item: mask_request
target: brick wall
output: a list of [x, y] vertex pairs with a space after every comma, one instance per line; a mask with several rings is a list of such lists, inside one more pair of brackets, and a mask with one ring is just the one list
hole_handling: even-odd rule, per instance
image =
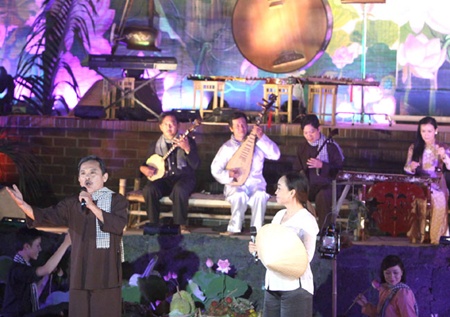
[[[128, 178], [128, 189], [132, 188], [134, 178], [139, 176], [138, 167], [147, 157], [147, 145], [158, 138], [160, 134], [158, 124], [153, 122], [81, 119], [69, 117], [11, 116], [9, 117], [0, 117], [0, 124], [9, 138], [16, 138], [31, 145], [34, 152], [42, 161], [38, 171], [49, 183], [55, 195], [59, 197], [76, 192], [79, 187], [77, 179], [77, 163], [81, 157], [91, 154], [98, 155], [104, 159], [110, 172], [110, 178], [107, 184], [114, 190], [118, 190], [119, 178]], [[408, 147], [415, 136], [416, 125], [400, 127], [396, 126], [379, 130], [367, 125], [357, 127], [349, 125], [339, 128], [339, 134], [334, 139], [341, 145], [346, 157], [345, 165], [347, 170], [361, 170], [379, 172], [401, 173]], [[290, 170], [295, 157], [296, 145], [301, 135], [300, 127], [297, 123], [293, 125], [281, 124], [270, 128], [264, 127], [267, 133], [280, 147], [282, 155], [280, 161], [274, 162], [266, 161], [265, 174], [269, 184], [268, 192], [273, 192], [275, 184], [280, 174]], [[202, 161], [198, 174], [198, 189], [210, 190], [214, 181], [209, 170], [210, 164], [220, 145], [229, 138], [230, 134], [227, 124], [210, 123], [199, 126], [195, 133]], [[0, 156], [0, 160], [7, 163], [7, 174], [10, 170], [11, 165], [7, 158]], [[1, 178], [0, 182], [7, 183], [14, 178], [9, 174], [8, 178]], [[442, 141], [449, 137], [449, 132], [444, 132], [439, 136]], [[182, 131], [190, 125], [182, 123]], [[327, 134], [326, 127], [323, 132]]]

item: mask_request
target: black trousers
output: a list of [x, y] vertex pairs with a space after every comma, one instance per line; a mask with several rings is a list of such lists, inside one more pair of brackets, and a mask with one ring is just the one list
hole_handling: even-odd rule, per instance
[[173, 214], [174, 224], [184, 225], [187, 223], [188, 213], [188, 201], [191, 194], [194, 190], [196, 185], [196, 181], [194, 175], [175, 175], [166, 177], [153, 181], [148, 181], [143, 190], [143, 194], [147, 207], [147, 215], [150, 222], [156, 224], [159, 222], [160, 210], [161, 209], [159, 200], [165, 196], [169, 196], [173, 203]]
[[331, 214], [332, 208], [332, 185], [311, 185], [309, 191], [309, 200], [315, 202], [315, 208], [318, 219], [318, 224], [320, 229], [325, 228], [330, 224], [334, 222], [333, 215]]

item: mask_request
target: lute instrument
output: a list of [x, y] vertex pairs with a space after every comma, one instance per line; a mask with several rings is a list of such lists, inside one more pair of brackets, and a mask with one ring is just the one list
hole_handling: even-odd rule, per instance
[[[169, 156], [178, 146], [173, 145], [163, 157], [157, 154], [152, 155], [147, 159], [146, 164], [149, 167], [155, 169], [154, 175], [147, 178], [152, 181], [159, 179], [163, 177], [166, 171], [166, 165], [165, 167], [166, 160]], [[180, 140], [185, 139], [190, 133], [194, 132], [197, 127], [201, 123], [199, 119], [195, 119], [191, 127], [185, 131], [181, 136], [180, 134]]]
[[[251, 168], [252, 164], [254, 151], [256, 140], [256, 133], [251, 132], [247, 137], [240, 146], [228, 162], [226, 166], [226, 170], [238, 170], [239, 172], [231, 184], [231, 185], [236, 186], [240, 186], [245, 183], [250, 173]], [[259, 126], [263, 117], [264, 117], [268, 110], [273, 106], [277, 99], [277, 97], [274, 93], [269, 96], [269, 101], [262, 99], [266, 103], [262, 104], [258, 103], [263, 109], [256, 119], [256, 125]]]
[[327, 0], [237, 0], [232, 14], [232, 34], [237, 47], [242, 55], [255, 66], [268, 72], [277, 73], [288, 73], [308, 68], [316, 62], [324, 53], [332, 36], [333, 17], [331, 7]]

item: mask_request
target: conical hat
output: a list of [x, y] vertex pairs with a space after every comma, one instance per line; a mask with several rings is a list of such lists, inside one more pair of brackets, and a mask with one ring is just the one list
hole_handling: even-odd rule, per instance
[[258, 257], [264, 265], [267, 268], [287, 276], [295, 278], [300, 278], [306, 270], [308, 263], [308, 258], [306, 250], [302, 241], [291, 229], [278, 224], [267, 224], [258, 230], [256, 237], [256, 244]]

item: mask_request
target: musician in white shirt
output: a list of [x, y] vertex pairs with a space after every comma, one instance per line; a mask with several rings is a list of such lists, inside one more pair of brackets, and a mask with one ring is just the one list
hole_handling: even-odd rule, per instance
[[218, 182], [225, 185], [224, 192], [226, 199], [231, 205], [231, 217], [227, 229], [223, 234], [228, 235], [236, 234], [241, 232], [247, 207], [250, 206], [251, 210], [251, 221], [250, 225], [260, 229], [263, 224], [267, 202], [270, 196], [266, 191], [267, 184], [263, 176], [264, 159], [278, 160], [280, 156], [280, 150], [276, 143], [269, 139], [260, 126], [254, 125], [252, 133], [256, 134], [257, 139], [254, 150], [251, 163], [247, 164], [250, 169], [249, 176], [241, 186], [233, 185], [233, 182], [241, 175], [242, 171], [240, 168], [229, 170], [225, 169], [228, 163], [235, 153], [247, 138], [248, 130], [248, 122], [245, 113], [241, 112], [235, 112], [229, 122], [229, 128], [232, 133], [231, 138], [221, 146], [214, 159], [211, 165], [211, 173]]

